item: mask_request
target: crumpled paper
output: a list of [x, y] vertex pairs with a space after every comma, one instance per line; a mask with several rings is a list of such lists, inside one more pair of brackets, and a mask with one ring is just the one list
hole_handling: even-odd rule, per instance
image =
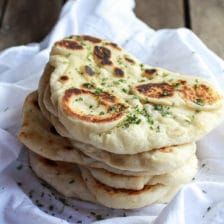
[[224, 123], [198, 142], [198, 157], [200, 161], [200, 169], [194, 181], [183, 188], [169, 204], [157, 204], [136, 210], [117, 210], [76, 200], [69, 200], [64, 198], [35, 176], [32, 172], [27, 161], [27, 153], [23, 146], [17, 141], [16, 134], [19, 127], [23, 102], [27, 94], [37, 88], [38, 81], [48, 58], [50, 48], [55, 41], [71, 34], [88, 34], [108, 39], [119, 44], [145, 63], [155, 66], [160, 66], [170, 70], [192, 75], [198, 75], [206, 78], [224, 90], [224, 62], [207, 48], [192, 32], [186, 29], [170, 29], [155, 31], [151, 29], [138, 19], [133, 12], [134, 0], [125, 0], [121, 1], [113, 0], [79, 0], [75, 1], [69, 0], [63, 8], [59, 20], [49, 35], [40, 43], [33, 43], [26, 46], [20, 46], [7, 49], [0, 54], [0, 200], [0, 224], [22, 224], [26, 223], [39, 224], [44, 223], [48, 224], [87, 223], [109, 224], [113, 223], [120, 224], [148, 224], [152, 223], [157, 224], [219, 224], [224, 223]]

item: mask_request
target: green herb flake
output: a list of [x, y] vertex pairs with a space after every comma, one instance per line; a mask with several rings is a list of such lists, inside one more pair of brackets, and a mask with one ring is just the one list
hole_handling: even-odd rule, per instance
[[21, 182], [17, 182], [17, 183], [18, 186], [22, 186], [22, 183]]
[[127, 93], [129, 91], [127, 89], [123, 88], [122, 87], [122, 92]]
[[121, 126], [124, 128], [128, 128], [131, 124], [135, 124], [137, 125], [141, 123], [141, 119], [139, 118], [134, 114], [128, 114], [126, 119], [123, 121]]
[[100, 88], [96, 88], [95, 90], [95, 94], [99, 95], [100, 94], [104, 91]]
[[84, 100], [82, 99], [84, 98], [80, 97], [74, 100], [77, 102], [82, 101]]
[[67, 183], [72, 184], [76, 181], [73, 179], [71, 180]]
[[21, 164], [16, 167], [17, 170], [21, 170], [23, 167], [23, 165]]
[[177, 88], [182, 84], [178, 82], [174, 83], [173, 86], [175, 88]]
[[105, 114], [102, 110], [99, 114], [100, 115], [104, 115]]
[[90, 89], [94, 87], [93, 84], [89, 83], [85, 83], [84, 82], [83, 87]]
[[167, 73], [163, 73], [162, 76], [164, 78], [170, 75]]
[[35, 202], [38, 207], [43, 207], [43, 204], [40, 203], [39, 200], [36, 200]]
[[102, 215], [98, 214], [94, 217], [96, 217], [96, 220], [103, 220], [103, 219]]
[[154, 105], [154, 110], [159, 111], [162, 116], [164, 117], [170, 115], [171, 115], [170, 108], [169, 106], [161, 105]]
[[52, 205], [51, 205], [47, 208], [51, 211], [55, 210], [54, 209], [54, 206]]
[[122, 58], [120, 57], [117, 58], [117, 63], [120, 65], [122, 65], [123, 61], [122, 63]]
[[205, 104], [205, 102], [201, 99], [199, 98], [195, 100], [195, 103], [201, 106], [204, 106]]

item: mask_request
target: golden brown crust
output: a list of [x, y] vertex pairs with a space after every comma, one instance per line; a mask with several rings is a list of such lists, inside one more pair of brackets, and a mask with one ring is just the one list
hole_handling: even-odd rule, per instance
[[123, 78], [124, 76], [124, 71], [121, 69], [117, 67], [115, 67], [114, 70], [114, 76], [119, 78]]
[[101, 39], [98, 39], [98, 38], [87, 35], [84, 35], [80, 37], [84, 38], [82, 39], [93, 43], [100, 43], [101, 41]]
[[94, 58], [96, 61], [96, 62], [101, 64], [102, 65], [112, 65], [112, 61], [110, 60], [111, 56], [111, 52], [110, 49], [109, 49], [105, 47], [99, 46], [95, 46], [94, 49], [94, 53], [93, 51], [94, 57]]
[[192, 87], [188, 85], [187, 84], [187, 83], [182, 81], [181, 84], [181, 88], [180, 86], [179, 91], [183, 94], [184, 98], [202, 106], [206, 103], [208, 104], [212, 104], [219, 100], [220, 100], [220, 96], [209, 87], [204, 84], [200, 84], [196, 85], [196, 84]]
[[143, 193], [145, 191], [147, 191], [152, 190], [153, 192], [153, 189], [158, 187], [162, 185], [160, 184], [150, 185], [146, 185], [140, 190], [133, 190], [118, 188], [114, 188], [106, 185], [99, 181], [94, 178], [94, 180], [96, 183], [98, 189], [101, 188], [107, 191], [109, 194], [114, 195], [119, 194], [117, 193], [122, 193], [132, 195], [139, 195]]
[[157, 69], [145, 69], [143, 75], [145, 77], [150, 79], [154, 77], [152, 76], [157, 73]]
[[115, 49], [120, 50], [122, 49], [115, 43], [111, 42], [108, 42], [104, 45], [110, 46]]
[[155, 98], [160, 98], [169, 97], [173, 96], [174, 92], [174, 90], [173, 86], [169, 84], [164, 82], [165, 83], [150, 83], [139, 85], [135, 87], [139, 93], [140, 93], [148, 97]]
[[123, 58], [128, 62], [132, 64], [135, 64], [135, 61], [130, 58], [126, 56]]
[[58, 46], [71, 50], [79, 50], [83, 49], [83, 46], [77, 43], [76, 41], [72, 40], [61, 40], [63, 41], [56, 42], [56, 44], [54, 45]]
[[[123, 113], [126, 108], [125, 104], [120, 103], [116, 97], [108, 93], [104, 92], [103, 92], [99, 94], [93, 92], [89, 90], [83, 89], [73, 88], [65, 91], [62, 101], [62, 107], [65, 113], [72, 117], [82, 120], [95, 123], [109, 122], [114, 121], [118, 119], [123, 116], [124, 113]], [[86, 94], [90, 96], [95, 98], [98, 102], [100, 104], [104, 106], [107, 113], [106, 113], [102, 115], [97, 115], [85, 114], [81, 111], [75, 110], [70, 107], [70, 102], [73, 96], [80, 96], [84, 94]]]

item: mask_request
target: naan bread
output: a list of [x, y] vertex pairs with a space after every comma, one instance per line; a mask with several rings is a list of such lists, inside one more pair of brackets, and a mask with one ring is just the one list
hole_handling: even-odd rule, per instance
[[77, 143], [76, 147], [72, 144], [69, 139], [60, 136], [55, 130], [51, 123], [45, 119], [40, 110], [37, 100], [37, 93], [33, 92], [26, 98], [23, 109], [22, 127], [18, 135], [21, 142], [29, 148], [29, 149], [42, 156], [52, 160], [69, 162], [97, 168], [102, 168], [115, 173], [134, 176], [151, 175], [157, 175], [173, 171], [187, 161], [195, 152], [196, 148], [194, 143], [155, 150], [134, 155], [120, 155], [112, 154], [102, 150], [97, 151], [97, 149], [82, 143]]
[[81, 150], [84, 154], [93, 159], [99, 161], [103, 162], [109, 166], [115, 168], [115, 169], [126, 170], [134, 172], [145, 172], [149, 171], [151, 174], [166, 173], [172, 170], [174, 170], [178, 167], [182, 166], [187, 161], [195, 154], [196, 150], [196, 143], [191, 143], [183, 145], [166, 147], [159, 149], [157, 149], [146, 152], [131, 155], [121, 154], [116, 154], [108, 152], [107, 151], [98, 149], [90, 145], [80, 143], [76, 141], [72, 141], [72, 144], [77, 148]]
[[184, 165], [177, 169], [169, 173], [168, 173], [161, 175], [154, 176], [150, 175], [146, 176], [128, 176], [116, 174], [107, 171], [102, 169], [97, 169], [93, 168], [89, 169], [89, 171], [94, 178], [104, 184], [111, 187], [116, 188], [139, 190], [143, 189], [145, 185], [150, 185], [161, 184], [169, 186], [184, 184], [190, 182], [197, 172], [197, 165], [198, 161], [195, 155], [187, 161]]
[[29, 155], [30, 164], [32, 169], [37, 176], [45, 181], [63, 195], [67, 197], [72, 197], [92, 202], [96, 202], [95, 198], [94, 197], [89, 191], [86, 186], [81, 176], [79, 168], [76, 165], [67, 163], [59, 162], [52, 161], [39, 156], [36, 154], [30, 152]]
[[198, 140], [218, 125], [223, 118], [224, 112], [224, 106], [223, 93], [217, 90], [208, 82], [198, 77], [180, 75], [160, 68], [151, 67], [143, 64], [115, 44], [107, 41], [87, 36], [75, 36], [56, 42], [52, 49], [49, 63], [54, 69], [50, 76], [49, 82], [52, 104], [60, 121], [73, 139], [116, 154], [134, 154], [167, 146], [184, 144]]
[[177, 186], [168, 186], [160, 184], [152, 185], [145, 185], [144, 189], [138, 190], [118, 189], [107, 186], [98, 181], [92, 176], [88, 170], [84, 168], [80, 168], [84, 180], [89, 190], [94, 196], [98, 202], [108, 207], [115, 208], [125, 209], [129, 209], [140, 208], [154, 203], [160, 199], [164, 196], [167, 195], [170, 190]]

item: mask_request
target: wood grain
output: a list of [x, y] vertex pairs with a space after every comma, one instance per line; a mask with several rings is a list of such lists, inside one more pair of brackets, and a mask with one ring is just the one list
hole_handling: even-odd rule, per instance
[[136, 15], [150, 26], [155, 29], [166, 28], [172, 28], [181, 27], [185, 26], [184, 15], [184, 7], [183, 0], [136, 0], [136, 10], [135, 8]]
[[58, 17], [63, 1], [63, 0], [52, 1], [40, 0], [7, 0], [7, 2], [3, 18], [2, 19], [0, 30], [0, 49], [2, 49], [12, 45], [25, 44], [31, 42], [40, 41], [50, 30], [55, 23]]
[[222, 0], [190, 0], [190, 10], [192, 30], [207, 44], [207, 46], [217, 53], [217, 54], [223, 58], [224, 58], [224, 27], [223, 29], [224, 23], [224, 1]]

